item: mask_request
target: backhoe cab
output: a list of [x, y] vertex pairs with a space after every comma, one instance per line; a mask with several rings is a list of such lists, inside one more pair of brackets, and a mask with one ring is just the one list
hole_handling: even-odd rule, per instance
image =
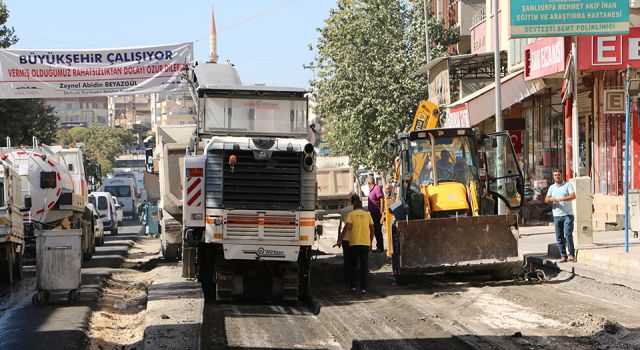
[[[398, 175], [395, 202], [389, 207], [396, 221], [392, 230], [392, 259], [395, 278], [400, 282], [408, 276], [435, 272], [489, 270], [500, 278], [509, 277], [513, 268], [521, 266], [518, 252], [518, 235], [516, 218], [512, 215], [496, 215], [496, 200], [503, 200], [509, 209], [517, 209], [522, 205], [524, 188], [523, 176], [516, 159], [510, 136], [506, 133], [485, 134], [480, 141], [472, 128], [437, 129], [419, 130], [399, 134], [399, 161], [396, 171]], [[486, 175], [486, 184], [481, 179], [481, 174]], [[485, 167], [480, 163], [483, 158]]]

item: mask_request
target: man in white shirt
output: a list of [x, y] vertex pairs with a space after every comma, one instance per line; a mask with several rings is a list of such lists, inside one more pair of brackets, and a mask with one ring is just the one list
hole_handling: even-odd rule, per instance
[[574, 216], [571, 201], [577, 198], [575, 192], [571, 184], [564, 181], [562, 172], [558, 169], [554, 169], [553, 172], [554, 183], [549, 187], [545, 201], [547, 203], [552, 203], [552, 210], [554, 218], [557, 244], [561, 255], [561, 262], [574, 261], [575, 251], [572, 234], [574, 225]]

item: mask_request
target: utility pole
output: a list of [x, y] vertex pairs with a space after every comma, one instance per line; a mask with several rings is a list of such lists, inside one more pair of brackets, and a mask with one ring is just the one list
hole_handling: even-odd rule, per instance
[[[493, 0], [493, 8], [494, 24], [493, 28], [494, 40], [494, 63], [495, 93], [496, 126], [496, 132], [501, 132], [504, 130], [503, 123], [501, 103], [501, 82], [500, 71], [501, 63], [500, 44], [498, 11], [499, 9], [499, 0]], [[503, 215], [507, 213], [507, 209], [505, 204], [502, 200], [498, 199], [498, 214]], [[499, 156], [497, 160], [503, 164], [498, 163], [498, 175], [501, 176], [504, 168], [503, 157]], [[503, 147], [499, 147], [497, 152], [504, 152]]]
[[579, 176], [579, 162], [580, 156], [578, 122], [579, 124], [578, 109], [578, 101], [577, 78], [578, 80], [577, 71], [577, 51], [576, 47], [577, 37], [574, 37], [572, 44], [572, 53], [573, 63], [572, 67], [573, 83], [572, 81], [573, 89], [572, 118], [571, 122], [572, 138], [572, 143], [571, 147], [572, 149], [573, 177], [575, 178]]
[[499, 25], [498, 16], [499, 4], [499, 0], [493, 0], [493, 4], [494, 26], [493, 30], [494, 32], [494, 66], [495, 88], [495, 96], [496, 118], [496, 132], [500, 132], [504, 130], [501, 110], [501, 91], [500, 72], [501, 60], [499, 34]]

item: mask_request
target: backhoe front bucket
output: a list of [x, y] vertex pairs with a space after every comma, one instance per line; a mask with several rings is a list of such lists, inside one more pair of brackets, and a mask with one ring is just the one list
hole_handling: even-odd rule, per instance
[[516, 228], [516, 220], [515, 216], [495, 215], [485, 216], [402, 221], [397, 222], [397, 231], [393, 234], [394, 252], [393, 262], [394, 272], [397, 277], [452, 271], [457, 272], [482, 270], [503, 271], [522, 266], [521, 260], [518, 253], [518, 241], [519, 235]]

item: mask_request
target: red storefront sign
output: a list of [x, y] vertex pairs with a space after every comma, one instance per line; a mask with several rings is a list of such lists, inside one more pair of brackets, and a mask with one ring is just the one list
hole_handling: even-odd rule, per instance
[[624, 114], [626, 101], [625, 100], [625, 90], [619, 89], [605, 89], [603, 95], [603, 108], [602, 112], [609, 114]]
[[562, 37], [550, 37], [532, 43], [525, 46], [524, 59], [525, 66], [524, 75], [524, 80], [530, 80], [543, 77], [557, 73], [564, 72], [565, 68], [565, 59], [566, 55], [565, 48], [565, 39]]
[[448, 107], [447, 112], [447, 116], [444, 125], [444, 127], [452, 128], [469, 127], [470, 123], [468, 105], [466, 102], [465, 104], [458, 106]]
[[613, 70], [626, 69], [628, 64], [633, 68], [640, 68], [640, 28], [630, 28], [629, 35], [583, 36], [578, 37], [578, 68], [581, 70], [587, 70], [591, 71], [598, 70]]

